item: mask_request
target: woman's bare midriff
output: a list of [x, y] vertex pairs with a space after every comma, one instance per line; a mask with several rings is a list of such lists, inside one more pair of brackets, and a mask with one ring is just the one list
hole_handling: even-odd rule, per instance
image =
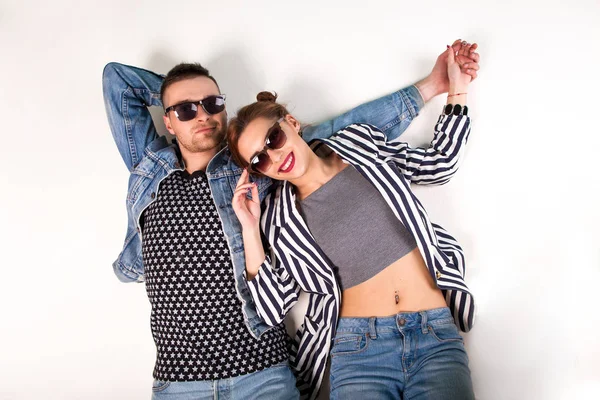
[[413, 312], [437, 308], [446, 307], [445, 299], [430, 275], [418, 248], [415, 249], [401, 258], [367, 281], [343, 291], [340, 317], [380, 317], [393, 315], [402, 312]]

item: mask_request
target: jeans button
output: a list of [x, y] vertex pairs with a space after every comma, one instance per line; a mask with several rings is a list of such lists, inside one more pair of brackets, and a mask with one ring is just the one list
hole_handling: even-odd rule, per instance
[[406, 324], [406, 320], [404, 318], [400, 318], [399, 323], [400, 326], [404, 326]]

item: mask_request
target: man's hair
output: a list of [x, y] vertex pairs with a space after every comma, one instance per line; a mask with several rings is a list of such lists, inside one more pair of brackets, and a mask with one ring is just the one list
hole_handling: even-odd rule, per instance
[[182, 80], [194, 78], [199, 76], [203, 76], [212, 80], [220, 91], [218, 83], [213, 76], [211, 76], [208, 70], [198, 63], [180, 63], [171, 69], [167, 74], [161, 86], [160, 95], [161, 102], [163, 102], [166, 89], [172, 84]]

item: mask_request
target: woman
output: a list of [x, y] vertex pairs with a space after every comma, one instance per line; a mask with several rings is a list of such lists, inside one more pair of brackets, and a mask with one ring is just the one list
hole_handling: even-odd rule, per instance
[[[271, 325], [279, 324], [297, 300], [301, 289], [310, 294], [308, 309], [290, 360], [298, 375], [298, 385], [302, 396], [314, 398], [318, 392], [329, 353], [331, 357], [331, 398], [406, 398], [457, 399], [474, 398], [466, 352], [456, 326], [466, 332], [472, 327], [474, 308], [473, 299], [464, 281], [464, 256], [457, 242], [438, 225], [431, 223], [423, 207], [410, 189], [410, 184], [444, 184], [457, 171], [459, 157], [470, 132], [470, 120], [467, 116], [466, 95], [471, 77], [461, 71], [450, 47], [447, 64], [450, 87], [447, 106], [435, 127], [434, 139], [428, 149], [411, 148], [405, 143], [389, 141], [377, 127], [361, 124], [351, 125], [327, 139], [307, 145], [300, 136], [300, 124], [268, 93], [260, 93], [257, 102], [241, 109], [229, 125], [228, 140], [234, 161], [254, 172], [283, 182], [267, 196], [261, 219], [258, 188], [249, 179], [248, 170], [242, 175], [232, 201], [234, 210], [242, 226], [248, 283], [260, 316]], [[265, 255], [261, 239], [260, 224], [270, 247], [270, 255]], [[468, 54], [470, 45], [460, 50]]]

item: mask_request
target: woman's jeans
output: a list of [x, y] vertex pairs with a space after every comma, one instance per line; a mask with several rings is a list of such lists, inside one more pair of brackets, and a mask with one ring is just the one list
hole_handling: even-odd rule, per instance
[[152, 400], [233, 400], [264, 399], [299, 400], [299, 393], [296, 387], [296, 380], [289, 366], [286, 362], [252, 373], [227, 379], [203, 381], [177, 382], [154, 381], [152, 391]]
[[439, 308], [426, 311], [410, 313], [400, 313], [394, 316], [378, 318], [339, 318], [335, 341], [331, 351], [331, 399], [402, 399], [406, 400], [423, 399], [441, 400], [466, 399], [474, 399], [467, 355], [460, 335], [448, 308]]

